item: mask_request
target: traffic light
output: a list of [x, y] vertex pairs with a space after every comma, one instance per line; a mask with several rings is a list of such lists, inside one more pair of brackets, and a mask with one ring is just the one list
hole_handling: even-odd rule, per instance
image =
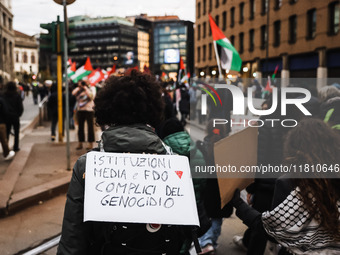
[[40, 23], [40, 27], [44, 29], [48, 30], [48, 34], [40, 34], [40, 38], [41, 40], [40, 44], [40, 48], [43, 49], [53, 52], [56, 52], [57, 50], [57, 23], [55, 22], [51, 22], [53, 23], [41, 24]]
[[[40, 34], [40, 38], [41, 40], [40, 44], [40, 48], [49, 51], [53, 53], [61, 53], [64, 49], [64, 23], [59, 21], [59, 18], [58, 16], [58, 20], [55, 22], [44, 24], [40, 24], [40, 27], [49, 31], [48, 32], [47, 34]], [[58, 38], [59, 38], [60, 48], [59, 52], [58, 51]], [[59, 36], [58, 35], [58, 26], [59, 28]]]

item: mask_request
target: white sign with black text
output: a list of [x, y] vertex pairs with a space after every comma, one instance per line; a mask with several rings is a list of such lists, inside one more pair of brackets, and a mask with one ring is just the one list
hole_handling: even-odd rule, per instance
[[95, 152], [90, 152], [87, 154], [85, 180], [84, 221], [124, 222], [135, 223], [148, 223], [182, 225], [199, 225], [196, 203], [188, 158], [184, 156], [119, 153]]

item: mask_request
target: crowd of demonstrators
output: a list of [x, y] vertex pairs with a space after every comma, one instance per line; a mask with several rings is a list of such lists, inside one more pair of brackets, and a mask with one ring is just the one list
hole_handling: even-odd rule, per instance
[[7, 140], [9, 140], [9, 136], [11, 133], [12, 126], [13, 127], [14, 133], [14, 144], [13, 149], [14, 151], [18, 151], [20, 150], [19, 145], [20, 123], [20, 117], [24, 111], [23, 102], [18, 90], [17, 86], [15, 82], [8, 82], [5, 86], [4, 92], [3, 95], [3, 100], [4, 100], [7, 107], [6, 121], [7, 136]]
[[93, 142], [95, 142], [94, 123], [94, 113], [93, 109], [94, 105], [94, 101], [93, 100], [95, 96], [93, 92], [90, 88], [88, 83], [84, 80], [78, 81], [78, 86], [72, 91], [72, 95], [74, 95], [76, 99], [76, 107], [75, 105], [76, 113], [76, 117], [78, 125], [78, 139], [79, 143], [76, 149], [79, 150], [83, 148], [83, 144], [85, 141], [85, 120], [87, 124], [88, 145], [85, 149], [89, 150], [93, 148]]
[[[236, 215], [249, 227], [279, 243], [283, 247], [278, 254], [338, 254], [340, 251], [340, 226], [339, 222], [340, 214], [340, 183], [339, 179], [331, 179], [321, 178], [316, 173], [314, 178], [303, 179], [303, 178], [291, 179], [287, 176], [280, 177], [276, 182], [274, 194], [272, 202], [272, 208], [262, 214], [255, 209], [251, 207], [240, 198], [240, 194], [237, 189], [232, 200], [232, 204], [236, 209]], [[338, 158], [340, 151], [340, 136], [326, 124], [321, 120], [310, 118], [301, 121], [298, 126], [290, 130], [287, 135], [284, 144], [284, 163], [297, 165], [306, 164], [315, 165], [321, 162], [330, 165], [334, 165], [340, 163]], [[264, 254], [255, 252], [251, 254]]]
[[[105, 128], [101, 137], [100, 150], [105, 152], [136, 153], [166, 154], [169, 150], [152, 128], [160, 123], [164, 107], [161, 88], [154, 78], [148, 75], [132, 71], [130, 76], [108, 78], [105, 85], [98, 93], [94, 100], [95, 105], [94, 109], [97, 124]], [[148, 231], [147, 224], [128, 223], [83, 221], [84, 205], [84, 191], [86, 155], [82, 155], [76, 162], [68, 191], [61, 236], [57, 254], [137, 254], [141, 255], [158, 254], [166, 254], [175, 255], [179, 254], [185, 237], [182, 226], [163, 225], [155, 232]]]

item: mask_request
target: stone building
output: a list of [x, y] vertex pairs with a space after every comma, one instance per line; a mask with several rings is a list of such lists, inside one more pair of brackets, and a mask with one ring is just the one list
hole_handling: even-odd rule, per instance
[[13, 20], [12, 7], [12, 0], [2, 0], [0, 3], [0, 84], [2, 84], [9, 80], [13, 79], [14, 75], [14, 64], [13, 60], [14, 40]]
[[39, 60], [38, 62], [39, 54], [39, 46], [37, 40], [34, 35], [33, 37], [18, 31], [14, 31], [15, 35], [14, 59], [14, 69], [16, 78], [21, 81], [28, 80], [28, 76], [37, 75], [39, 71]]

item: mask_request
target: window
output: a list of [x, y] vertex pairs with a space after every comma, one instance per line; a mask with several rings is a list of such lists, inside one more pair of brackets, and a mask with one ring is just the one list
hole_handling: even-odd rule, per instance
[[8, 26], [9, 30], [12, 30], [12, 20], [10, 17], [8, 20]]
[[206, 22], [204, 22], [203, 25], [203, 38], [207, 37], [206, 36]]
[[206, 59], [206, 45], [203, 45], [203, 55], [202, 60], [205, 61]]
[[329, 33], [330, 35], [334, 35], [338, 33], [339, 31], [339, 27], [340, 9], [340, 5], [338, 1], [334, 2], [329, 5]]
[[240, 12], [240, 16], [239, 23], [242, 24], [244, 20], [244, 3], [242, 3], [244, 2], [240, 3], [239, 8]]
[[5, 38], [3, 38], [3, 54], [6, 55], [7, 55], [7, 39]]
[[227, 22], [227, 14], [225, 10], [222, 14], [222, 29], [225, 30], [226, 30]]
[[212, 10], [212, 1], [214, 0], [209, 0], [209, 12], [213, 11]]
[[201, 25], [199, 24], [197, 28], [197, 40], [200, 40], [201, 36]]
[[251, 53], [254, 49], [254, 45], [255, 47], [254, 42], [255, 38], [254, 29], [251, 29], [249, 32], [249, 50]]
[[28, 61], [28, 59], [27, 52], [23, 52], [23, 63], [27, 63]]
[[231, 37], [230, 35], [230, 41], [232, 45], [234, 45], [235, 37], [233, 34]]
[[199, 2], [197, 6], [197, 18], [200, 18], [201, 14], [201, 3]]
[[239, 33], [239, 53], [243, 53], [244, 49], [244, 33], [242, 32], [243, 33]]
[[35, 56], [33, 52], [31, 55], [31, 63], [34, 64], [35, 64]]
[[250, 8], [249, 6], [250, 10], [249, 8], [250, 12], [249, 18], [250, 20], [254, 19], [255, 13], [255, 6], [256, 8], [255, 4], [255, 0], [250, 0], [249, 4]]
[[268, 9], [268, 1], [270, 0], [260, 0], [262, 1], [261, 4], [261, 15], [265, 15], [267, 13]]
[[282, 0], [275, 0], [274, 5], [274, 9], [277, 10], [281, 8], [282, 4]]
[[234, 23], [235, 13], [235, 9], [233, 6], [230, 11], [230, 15], [231, 21], [230, 27], [234, 27]]
[[267, 40], [268, 38], [267, 33], [267, 29], [266, 25], [262, 25], [264, 26], [261, 26], [260, 31], [261, 29], [261, 49], [265, 49], [267, 45]]
[[274, 38], [274, 47], [278, 47], [280, 45], [281, 31], [281, 21], [275, 21], [274, 24], [274, 32], [273, 30]]
[[295, 15], [289, 17], [289, 43], [292, 44], [296, 42], [297, 36], [297, 16]]
[[207, 14], [206, 13], [206, 0], [203, 0], [203, 15]]
[[19, 63], [19, 52], [15, 52], [15, 59], [16, 63]]
[[213, 59], [212, 58], [212, 43], [209, 43], [209, 60]]
[[297, 1], [298, 0], [290, 0], [290, 4], [295, 4]]
[[201, 54], [201, 49], [199, 46], [197, 49], [197, 62], [200, 62]]
[[223, 0], [222, 3], [222, 4], [226, 4], [227, 0]]
[[215, 22], [218, 27], [219, 25], [219, 15], [216, 15], [215, 18]]
[[307, 12], [307, 39], [311, 39], [315, 38], [316, 34], [316, 9], [312, 9]]
[[218, 8], [219, 6], [219, 0], [216, 0], [215, 4], [215, 8]]
[[5, 13], [3, 13], [3, 27], [6, 27], [7, 26], [6, 22], [7, 18]]

